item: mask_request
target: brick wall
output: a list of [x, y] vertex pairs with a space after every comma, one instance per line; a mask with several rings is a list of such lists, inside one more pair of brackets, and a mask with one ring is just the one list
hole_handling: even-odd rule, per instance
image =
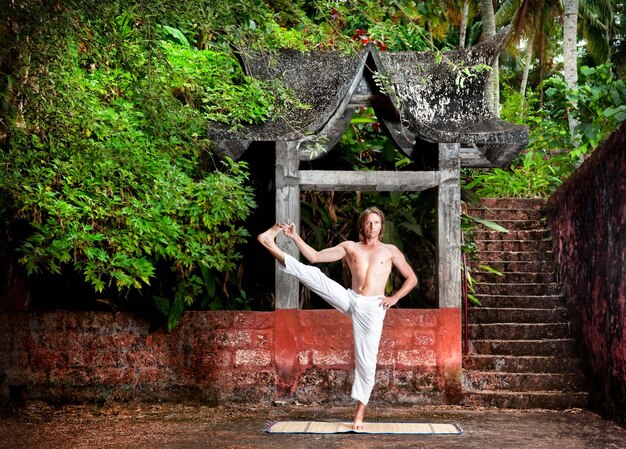
[[[274, 312], [187, 312], [178, 327], [171, 333], [150, 329], [150, 323], [129, 314], [94, 312], [0, 313], [0, 342], [4, 348], [0, 361], [0, 399], [5, 403], [10, 397], [14, 400], [42, 399], [47, 401], [72, 402], [119, 400], [166, 401], [199, 401], [210, 404], [232, 401], [298, 400], [302, 402], [348, 401], [354, 366], [351, 323], [348, 318], [333, 310], [281, 310]], [[427, 403], [456, 403], [459, 397], [461, 361], [460, 311], [456, 309], [419, 310], [398, 310], [388, 311], [381, 344], [377, 382], [372, 399]]]
[[587, 357], [591, 396], [591, 402], [595, 409], [616, 420], [626, 423], [626, 121], [610, 138], [605, 141], [557, 191], [548, 201], [547, 207], [553, 238], [554, 249], [569, 302], [578, 322], [582, 335], [581, 345]]

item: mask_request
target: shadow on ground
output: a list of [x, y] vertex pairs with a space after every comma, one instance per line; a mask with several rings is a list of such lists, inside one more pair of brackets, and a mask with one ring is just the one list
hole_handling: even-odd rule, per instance
[[531, 410], [526, 411], [455, 407], [425, 406], [392, 407], [372, 404], [366, 419], [381, 422], [430, 422], [458, 424], [464, 431], [462, 435], [368, 435], [346, 434], [320, 435], [290, 434], [264, 434], [265, 423], [280, 420], [322, 420], [343, 421], [350, 420], [353, 408], [294, 405], [273, 406], [267, 405], [211, 407], [174, 404], [145, 405], [141, 404], [114, 404], [102, 406], [71, 406], [55, 407], [39, 403], [34, 403], [18, 409], [7, 410], [0, 416], [0, 449], [66, 449], [125, 448], [193, 449], [232, 448], [242, 449], [263, 448], [348, 448], [352, 449], [371, 448], [499, 448], [556, 448], [626, 448], [626, 430], [588, 411], [578, 409], [563, 411]]

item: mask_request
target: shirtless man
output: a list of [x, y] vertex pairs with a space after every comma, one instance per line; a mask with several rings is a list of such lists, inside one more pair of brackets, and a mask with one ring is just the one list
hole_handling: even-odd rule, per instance
[[[364, 412], [374, 384], [377, 354], [386, 310], [395, 304], [415, 287], [417, 283], [416, 275], [399, 249], [394, 245], [382, 243], [382, 236], [384, 228], [384, 214], [378, 209], [373, 207], [363, 211], [358, 220], [359, 242], [345, 241], [335, 246], [318, 251], [309, 246], [297, 233], [294, 224], [277, 224], [257, 237], [258, 241], [271, 253], [280, 264], [282, 270], [297, 277], [301, 283], [322, 297], [331, 305], [352, 318], [355, 347], [355, 376], [351, 395], [357, 402], [353, 428], [358, 431], [363, 428]], [[293, 240], [302, 255], [311, 263], [325, 263], [337, 261], [345, 258], [351, 273], [351, 288], [347, 289], [323, 274], [318, 268], [303, 264], [281, 250], [275, 243], [275, 236], [281, 232]], [[404, 282], [398, 291], [389, 296], [385, 296], [385, 288], [393, 266], [404, 276]]]

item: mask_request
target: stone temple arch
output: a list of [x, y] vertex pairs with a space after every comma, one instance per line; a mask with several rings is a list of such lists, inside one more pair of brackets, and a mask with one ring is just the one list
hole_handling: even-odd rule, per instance
[[[235, 130], [218, 123], [211, 123], [209, 134], [216, 143], [218, 151], [237, 160], [254, 141], [275, 142], [276, 222], [300, 222], [300, 190], [419, 191], [437, 189], [437, 295], [440, 308], [461, 308], [460, 191], [460, 167], [501, 167], [511, 162], [528, 143], [528, 128], [501, 121], [489, 111], [483, 95], [489, 72], [484, 68], [492, 65], [502, 49], [510, 32], [509, 26], [491, 39], [466, 49], [436, 54], [432, 52], [381, 52], [374, 46], [367, 46], [357, 54], [343, 54], [335, 52], [302, 52], [291, 50], [270, 53], [242, 52], [241, 61], [247, 75], [266, 81], [277, 81], [307, 108], [285, 105], [279, 117], [258, 125], [251, 125]], [[300, 162], [319, 157], [332, 149], [346, 130], [355, 111], [362, 106], [371, 106], [398, 149], [421, 164], [419, 171], [360, 171], [300, 170]], [[298, 309], [298, 281], [276, 269], [276, 309]], [[297, 258], [298, 253], [294, 243], [286, 239], [279, 245]]]

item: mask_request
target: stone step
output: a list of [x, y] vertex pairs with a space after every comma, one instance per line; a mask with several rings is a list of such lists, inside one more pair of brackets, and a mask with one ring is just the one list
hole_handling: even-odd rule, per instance
[[481, 258], [480, 255], [483, 251], [495, 251], [518, 252], [524, 252], [528, 251], [535, 252], [547, 252], [552, 250], [552, 242], [548, 240], [502, 240], [496, 239], [494, 240], [485, 240], [475, 241], [476, 246], [479, 253], [479, 259]]
[[546, 284], [555, 283], [556, 279], [556, 273], [530, 272], [502, 272], [499, 274], [491, 272], [475, 272], [472, 276], [478, 283], [537, 283]]
[[[544, 220], [512, 220], [502, 219], [501, 218], [488, 220], [499, 225], [510, 231], [515, 230], [526, 230], [545, 229], [546, 224]], [[475, 231], [480, 231], [493, 230], [487, 226], [478, 222], [474, 221], [472, 224]]]
[[484, 265], [503, 273], [507, 272], [528, 273], [556, 273], [556, 267], [554, 262], [550, 260], [524, 261], [503, 261], [499, 260], [497, 261], [490, 261], [486, 262], [478, 261], [473, 261], [468, 265], [476, 272], [485, 272], [485, 270], [479, 266]]
[[551, 391], [574, 392], [585, 391], [585, 376], [579, 371], [572, 373], [514, 373], [492, 372], [469, 370], [464, 370], [462, 376], [462, 381], [463, 389], [471, 391], [473, 390], [482, 391], [489, 390], [508, 391]]
[[469, 353], [474, 354], [508, 355], [527, 356], [533, 355], [538, 356], [576, 357], [574, 339], [570, 338], [563, 339], [522, 340], [470, 340], [469, 345]]
[[576, 357], [530, 356], [494, 355], [488, 354], [486, 355], [467, 355], [463, 356], [463, 368], [484, 371], [521, 373], [529, 372], [558, 373], [581, 371], [580, 360]]
[[482, 198], [480, 201], [480, 206], [473, 206], [469, 208], [470, 210], [477, 207], [487, 208], [508, 209], [536, 209], [538, 210], [543, 209], [546, 201], [543, 199], [519, 198]]
[[474, 241], [477, 242], [488, 240], [550, 240], [550, 235], [549, 231], [543, 228], [530, 230], [509, 230], [509, 232], [503, 232], [492, 230], [480, 230], [474, 231]]
[[492, 221], [499, 220], [524, 220], [541, 221], [544, 216], [543, 209], [518, 209], [498, 208], [494, 207], [492, 208], [474, 208], [468, 209], [468, 215], [470, 216]]
[[504, 323], [560, 323], [569, 321], [569, 312], [563, 307], [553, 309], [537, 308], [496, 308], [482, 307], [478, 306], [470, 309], [468, 313], [470, 324], [477, 324]]
[[[464, 355], [462, 380], [465, 405], [511, 408], [530, 408], [563, 409], [586, 406], [588, 401], [585, 379], [577, 356], [568, 313], [553, 258], [551, 237], [543, 214], [544, 200], [483, 199], [479, 208], [469, 208], [468, 215], [492, 221], [509, 230], [506, 234], [477, 223], [472, 236], [477, 249], [477, 260], [471, 262], [472, 276], [476, 282], [474, 295], [483, 306], [470, 306], [467, 325], [470, 355]], [[499, 271], [501, 276], [479, 266], [484, 265]]]
[[[563, 307], [565, 303], [563, 295], [539, 295], [535, 296], [527, 295], [511, 296], [505, 295], [488, 295], [479, 294], [474, 295], [480, 302], [483, 307], [512, 308], [544, 308], [551, 309], [559, 307]], [[472, 305], [471, 307], [476, 307]]]
[[478, 251], [477, 256], [481, 263], [489, 265], [492, 262], [502, 261], [502, 262], [525, 261], [553, 261], [553, 255], [551, 251], [517, 251], [487, 250], [483, 249]]
[[544, 284], [526, 283], [481, 283], [475, 286], [475, 293], [482, 295], [509, 295], [513, 296], [528, 295], [558, 295], [562, 294], [562, 285], [555, 283]]
[[552, 323], [503, 323], [481, 324], [468, 324], [468, 334], [470, 339], [475, 340], [525, 340], [554, 339], [561, 339], [571, 337], [571, 327], [569, 322], [554, 322]]
[[539, 391], [535, 392], [529, 391], [525, 392], [507, 391], [474, 391], [470, 390], [463, 393], [462, 404], [468, 406], [479, 406], [505, 408], [520, 409], [538, 409], [561, 410], [576, 408], [586, 408], [588, 403], [588, 393], [584, 392]]

